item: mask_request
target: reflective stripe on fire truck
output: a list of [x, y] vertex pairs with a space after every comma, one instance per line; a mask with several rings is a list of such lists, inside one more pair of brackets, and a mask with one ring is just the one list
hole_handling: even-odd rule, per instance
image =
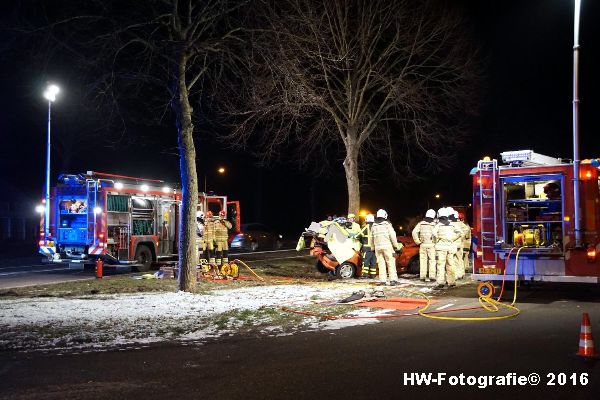
[[105, 254], [105, 248], [97, 245], [91, 245], [88, 249], [88, 254], [93, 255], [101, 255]]
[[54, 247], [52, 247], [40, 246], [39, 249], [40, 253], [47, 255], [51, 255], [55, 254], [56, 251]]

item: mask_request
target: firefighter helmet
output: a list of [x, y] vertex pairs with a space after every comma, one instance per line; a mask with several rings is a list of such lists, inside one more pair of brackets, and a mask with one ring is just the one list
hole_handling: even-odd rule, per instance
[[436, 217], [436, 213], [435, 210], [431, 209], [427, 210], [427, 211], [425, 215], [426, 218], [434, 218]]
[[208, 212], [207, 210], [206, 217], [207, 218], [209, 219], [213, 217], [213, 212], [209, 210]]
[[351, 213], [347, 215], [347, 220], [353, 219], [353, 220], [356, 218], [355, 214]]
[[197, 211], [196, 216], [197, 220], [205, 219], [204, 218], [204, 212], [202, 211]]
[[386, 211], [382, 209], [379, 209], [376, 214], [377, 217], [380, 218], [387, 219], [388, 217], [388, 215]]
[[447, 209], [444, 207], [443, 207], [439, 209], [437, 213], [438, 218], [445, 217], [449, 216], [448, 215]]
[[225, 218], [226, 214], [225, 210], [221, 210], [219, 213], [219, 217], [221, 218]]

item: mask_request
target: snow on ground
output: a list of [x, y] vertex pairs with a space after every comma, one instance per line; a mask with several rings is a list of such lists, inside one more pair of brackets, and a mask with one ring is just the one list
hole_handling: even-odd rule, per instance
[[[302, 316], [281, 311], [281, 305], [288, 305], [294, 308], [309, 307], [316, 300], [341, 299], [360, 289], [357, 285], [311, 285], [278, 285], [216, 290], [207, 294], [175, 293], [149, 293], [87, 296], [75, 298], [20, 298], [0, 301], [0, 349], [30, 350], [41, 349], [67, 349], [80, 348], [97, 349], [109, 347], [172, 340], [204, 341], [214, 338], [242, 333], [271, 336], [278, 336], [307, 331], [337, 329], [349, 326], [377, 323], [377, 318], [327, 320], [316, 316]], [[360, 309], [347, 314], [357, 316], [382, 315], [381, 310]], [[367, 284], [361, 288], [368, 291]]]

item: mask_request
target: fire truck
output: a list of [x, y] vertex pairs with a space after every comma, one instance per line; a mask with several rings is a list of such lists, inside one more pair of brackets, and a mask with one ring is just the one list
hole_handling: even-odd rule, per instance
[[[43, 214], [40, 229], [39, 251], [49, 262], [62, 263], [93, 263], [100, 257], [106, 264], [130, 266], [137, 271], [146, 271], [156, 261], [173, 259], [177, 256], [178, 228], [181, 203], [181, 192], [175, 187], [160, 180], [140, 178], [90, 171], [80, 174], [63, 174], [59, 176], [58, 184], [51, 189], [47, 234], [44, 229], [45, 223]], [[227, 196], [199, 194], [198, 211], [212, 211], [216, 216], [222, 210], [226, 210], [228, 218], [232, 223], [234, 234], [240, 230], [240, 209], [238, 201], [227, 201]]]
[[[498, 161], [487, 157], [479, 161], [471, 172], [473, 189], [473, 243], [475, 254], [473, 276], [476, 281], [489, 282], [502, 280], [599, 283], [600, 279], [600, 263], [596, 255], [600, 249], [600, 198], [598, 173], [600, 164], [598, 160], [584, 160], [574, 169], [573, 161], [549, 157], [528, 150], [501, 152], [503, 165], [498, 165]], [[574, 189], [574, 170], [579, 171], [579, 201]], [[574, 220], [579, 214], [579, 230]], [[576, 212], [575, 207], [579, 202], [580, 208]]]

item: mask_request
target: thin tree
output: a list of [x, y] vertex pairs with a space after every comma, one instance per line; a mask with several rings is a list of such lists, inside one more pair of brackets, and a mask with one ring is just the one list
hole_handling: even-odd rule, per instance
[[[94, 102], [110, 127], [116, 119], [126, 130], [128, 123], [139, 118], [161, 122], [166, 119], [175, 122], [180, 170], [182, 202], [179, 233], [179, 260], [178, 289], [191, 292], [196, 286], [197, 249], [195, 243], [196, 214], [198, 199], [194, 115], [201, 111], [200, 102], [209, 98], [212, 80], [217, 79], [230, 52], [229, 45], [238, 39], [239, 29], [229, 27], [228, 18], [240, 8], [242, 2], [223, 0], [204, 1], [198, 0], [95, 0], [83, 3], [66, 1], [53, 4], [46, 9], [44, 3], [39, 3], [33, 16], [38, 26], [21, 30], [29, 40], [37, 36], [47, 50], [44, 54], [47, 63], [60, 62], [72, 70], [79, 70], [88, 90], [87, 101]], [[19, 2], [19, 12], [30, 9]]]
[[421, 169], [430, 170], [448, 164], [453, 158], [453, 152], [464, 138], [463, 116], [471, 112], [476, 71], [475, 51], [464, 31], [462, 18], [439, 2], [367, 0], [281, 0], [262, 3], [253, 19], [255, 28], [245, 59], [249, 74], [235, 89], [237, 95], [227, 94], [226, 108], [239, 118], [230, 135], [241, 146], [258, 145], [265, 160], [281, 154], [281, 149], [291, 144], [300, 162], [306, 162], [317, 154], [326, 159], [342, 156], [348, 192], [348, 212], [358, 212], [360, 204], [361, 171], [370, 166], [383, 167], [398, 180], [411, 176], [422, 176]]

